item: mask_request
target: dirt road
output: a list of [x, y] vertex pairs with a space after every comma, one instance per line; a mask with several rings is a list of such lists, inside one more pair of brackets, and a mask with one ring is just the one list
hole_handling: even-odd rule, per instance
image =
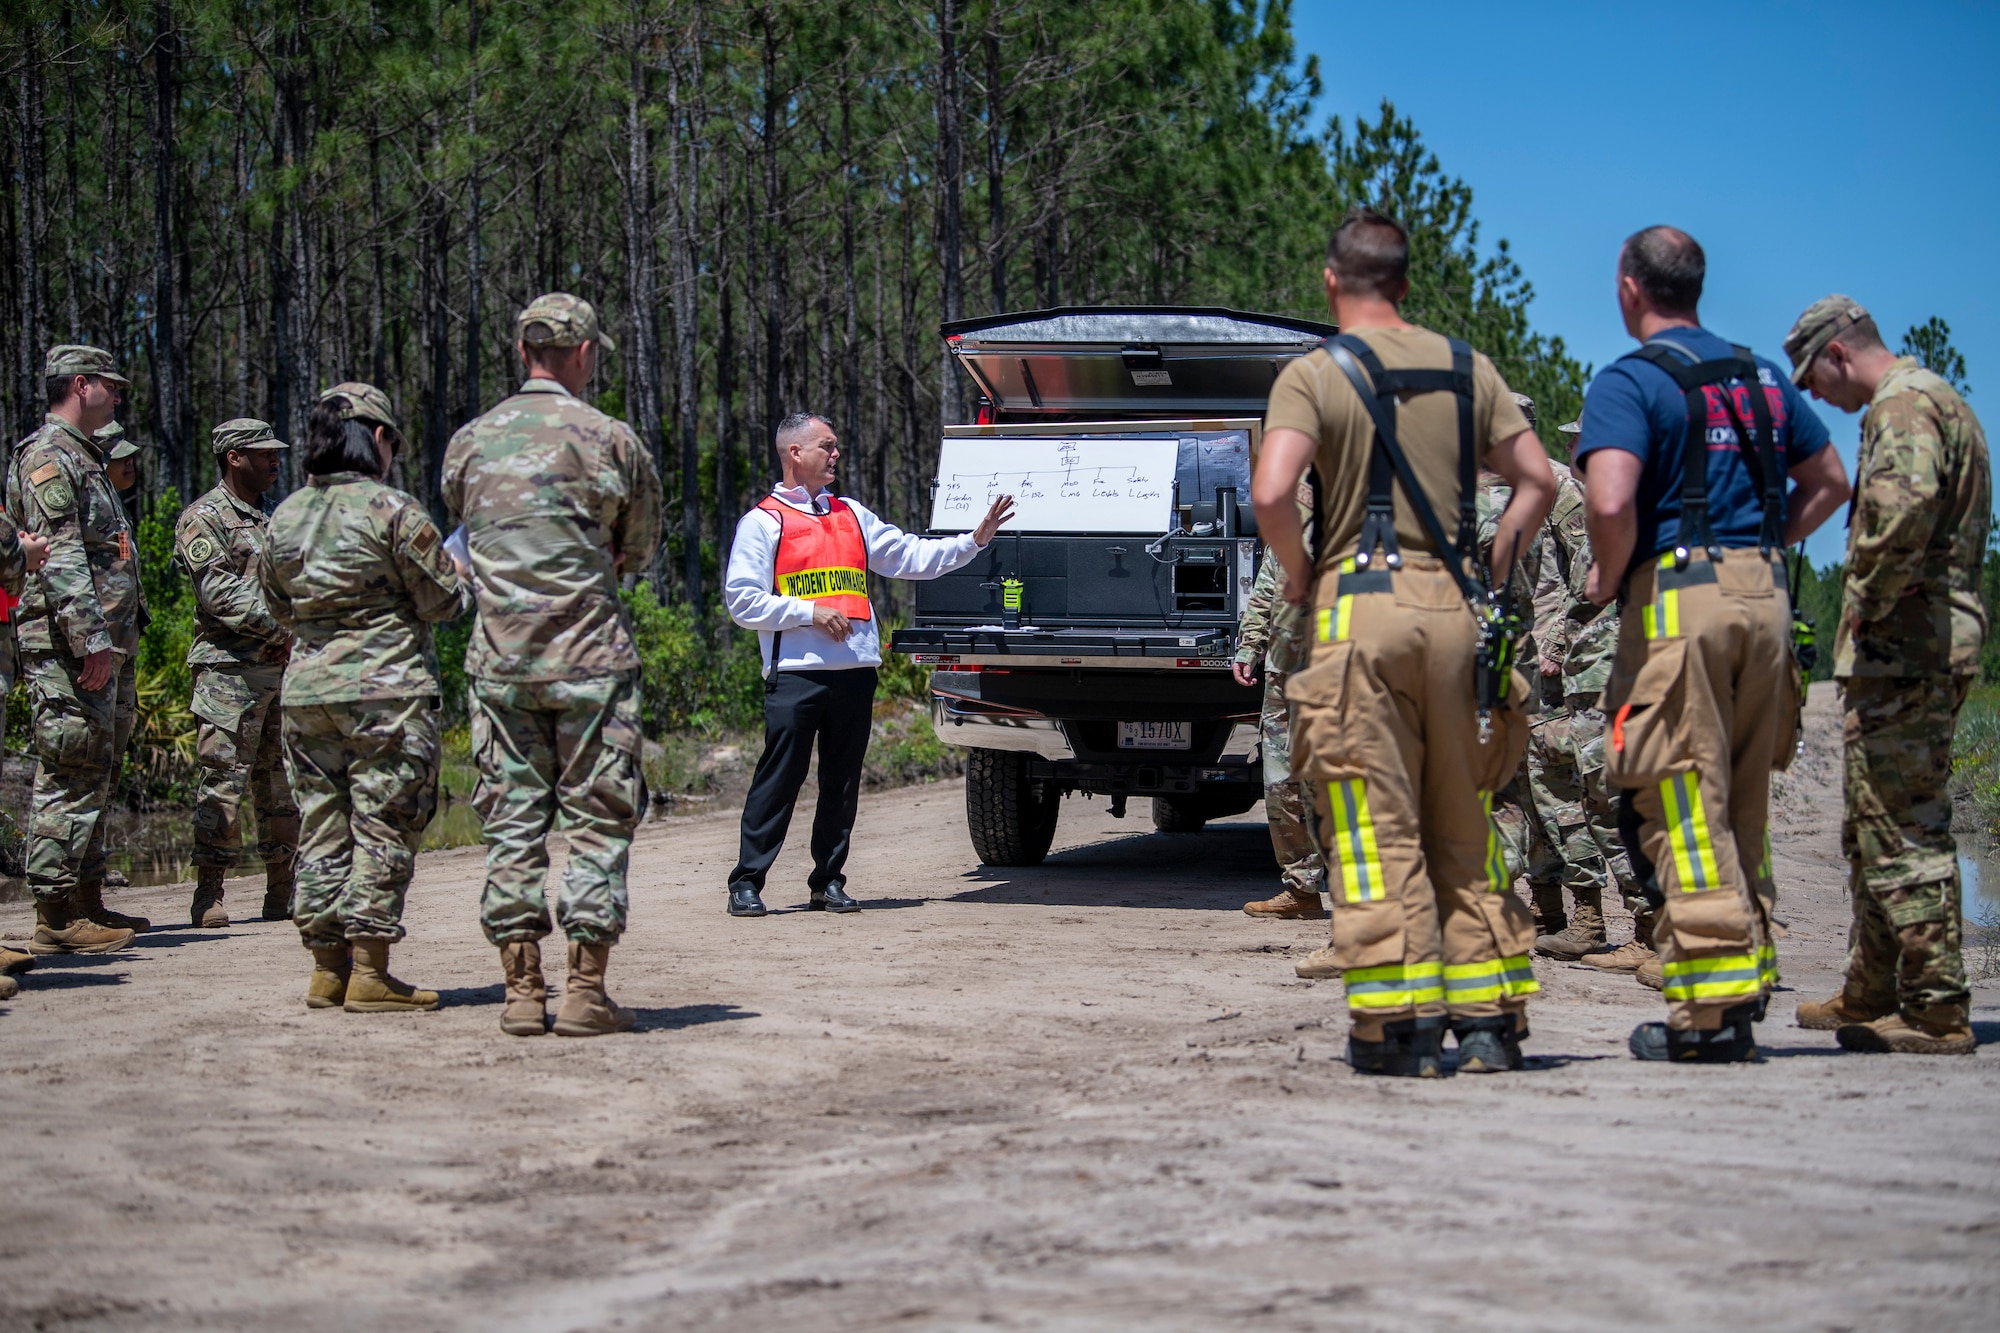
[[[1035, 871], [983, 871], [972, 864], [958, 785], [905, 789], [864, 804], [851, 885], [869, 909], [840, 919], [795, 910], [738, 922], [721, 910], [736, 828], [728, 815], [649, 825], [634, 855], [632, 931], [613, 957], [613, 992], [642, 1012], [641, 1033], [593, 1042], [502, 1037], [497, 961], [475, 928], [481, 854], [467, 849], [422, 858], [397, 970], [448, 997], [435, 1015], [367, 1017], [303, 1009], [306, 959], [288, 925], [155, 929], [128, 955], [44, 964], [0, 1016], [0, 1327], [129, 1329], [1090, 1328], [1603, 1327], [1992, 1328], [2000, 1295], [2000, 1050], [1965, 1059], [1843, 1056], [1828, 1035], [1790, 1027], [1793, 1005], [1834, 985], [1846, 931], [1830, 712], [1819, 697], [1811, 749], [1777, 799], [1776, 863], [1791, 929], [1760, 1066], [1671, 1070], [1626, 1059], [1625, 1033], [1660, 1007], [1634, 982], [1543, 962], [1529, 1072], [1422, 1084], [1362, 1079], [1337, 1062], [1345, 1031], [1339, 985], [1297, 981], [1290, 963], [1323, 938], [1323, 926], [1252, 922], [1236, 908], [1274, 882], [1263, 827], [1244, 819], [1190, 837], [1152, 834], [1142, 801], [1122, 823], [1080, 799], [1066, 804], [1056, 855]], [[803, 904], [805, 864], [795, 843], [774, 876], [773, 904]], [[185, 890], [121, 894], [162, 920], [185, 908]], [[1981, 1040], [2000, 1043], [1994, 988], [1978, 991]], [[229, 903], [254, 910], [258, 893], [242, 880]]]

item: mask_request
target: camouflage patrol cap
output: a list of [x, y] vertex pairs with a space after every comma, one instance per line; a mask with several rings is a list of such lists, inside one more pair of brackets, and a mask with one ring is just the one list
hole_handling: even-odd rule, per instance
[[1538, 429], [1537, 413], [1534, 400], [1527, 396], [1513, 391], [1511, 396], [1524, 413], [1529, 423], [1531, 429]]
[[1813, 362], [1821, 351], [1841, 333], [1870, 316], [1865, 309], [1845, 295], [1833, 294], [1815, 302], [1801, 315], [1784, 340], [1784, 347], [1792, 362], [1792, 379], [1795, 385], [1803, 388]]
[[366, 382], [351, 381], [337, 384], [321, 393], [318, 401], [323, 402], [334, 396], [344, 397], [349, 404], [342, 414], [342, 420], [358, 420], [384, 426], [400, 435], [400, 427], [386, 393]]
[[106, 350], [86, 345], [66, 344], [53, 346], [46, 352], [44, 378], [64, 377], [80, 374], [98, 377], [123, 385], [130, 384], [126, 378], [117, 372], [112, 354]]
[[607, 353], [617, 349], [610, 336], [603, 331], [596, 312], [590, 303], [568, 293], [556, 292], [538, 297], [519, 313], [517, 325], [520, 340], [530, 346], [575, 346], [593, 340]]
[[239, 451], [285, 449], [289, 446], [275, 437], [272, 426], [264, 422], [247, 418], [238, 418], [221, 423], [213, 428], [211, 438], [212, 452], [219, 457], [234, 449]]
[[1568, 435], [1579, 435], [1581, 430], [1580, 418], [1564, 423], [1557, 427], [1558, 432]]
[[114, 421], [94, 432], [93, 438], [100, 448], [107, 451], [107, 457], [111, 459], [122, 459], [137, 455], [143, 447], [127, 438], [121, 423]]

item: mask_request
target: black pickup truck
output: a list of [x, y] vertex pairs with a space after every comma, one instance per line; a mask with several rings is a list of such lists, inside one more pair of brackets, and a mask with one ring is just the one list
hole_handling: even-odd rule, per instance
[[967, 820], [976, 853], [988, 865], [1033, 865], [1049, 852], [1063, 795], [1079, 792], [1108, 796], [1118, 816], [1133, 794], [1152, 797], [1155, 826], [1164, 831], [1195, 832], [1209, 819], [1247, 811], [1262, 795], [1257, 688], [1237, 685], [1229, 670], [1239, 622], [1262, 551], [1249, 501], [1250, 469], [1269, 392], [1280, 369], [1335, 331], [1311, 320], [1185, 307], [1073, 307], [962, 321], [941, 327], [949, 349], [979, 389], [978, 425], [946, 427], [946, 440], [988, 437], [1020, 447], [1060, 439], [1087, 458], [1095, 442], [1176, 441], [1177, 455], [1161, 532], [1006, 530], [973, 562], [945, 577], [916, 585], [912, 623], [894, 635], [891, 647], [931, 666], [931, 713], [940, 740], [967, 748]]

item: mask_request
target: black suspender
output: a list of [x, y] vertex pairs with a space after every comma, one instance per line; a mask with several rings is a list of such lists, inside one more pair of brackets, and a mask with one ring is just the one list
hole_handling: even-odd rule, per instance
[[[1387, 370], [1367, 343], [1351, 334], [1338, 334], [1321, 344], [1350, 381], [1375, 426], [1365, 513], [1356, 565], [1366, 569], [1379, 545], [1391, 570], [1401, 567], [1401, 558], [1395, 532], [1394, 485], [1400, 482], [1411, 507], [1466, 597], [1474, 601], [1483, 595], [1465, 569], [1477, 543], [1473, 368], [1471, 348], [1460, 340], [1450, 338], [1451, 368]], [[1396, 394], [1404, 392], [1453, 392], [1457, 399], [1459, 434], [1459, 523], [1456, 541], [1449, 539], [1395, 434]]]
[[[1785, 475], [1778, 452], [1775, 431], [1757, 365], [1748, 347], [1732, 345], [1733, 357], [1697, 362], [1689, 351], [1669, 339], [1658, 339], [1629, 354], [1657, 366], [1673, 378], [1684, 394], [1686, 415], [1680, 535], [1675, 552], [1676, 565], [1685, 566], [1693, 544], [1705, 546], [1712, 560], [1721, 558], [1708, 511], [1707, 401], [1703, 389], [1710, 385], [1720, 386], [1722, 400], [1747, 466], [1758, 488], [1762, 513], [1759, 546], [1763, 555], [1782, 545], [1785, 502]], [[1727, 388], [1731, 380], [1741, 381], [1749, 391], [1753, 428], [1746, 427]]]

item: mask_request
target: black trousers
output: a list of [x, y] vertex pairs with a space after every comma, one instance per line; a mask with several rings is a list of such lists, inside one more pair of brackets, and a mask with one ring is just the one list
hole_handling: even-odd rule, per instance
[[761, 891], [782, 846], [817, 742], [819, 755], [819, 794], [810, 843], [814, 866], [807, 884], [814, 892], [840, 877], [850, 850], [863, 764], [870, 735], [877, 672], [873, 667], [830, 670], [776, 672], [767, 687], [765, 702], [766, 739], [743, 810], [739, 862], [729, 876], [730, 887], [747, 884]]

